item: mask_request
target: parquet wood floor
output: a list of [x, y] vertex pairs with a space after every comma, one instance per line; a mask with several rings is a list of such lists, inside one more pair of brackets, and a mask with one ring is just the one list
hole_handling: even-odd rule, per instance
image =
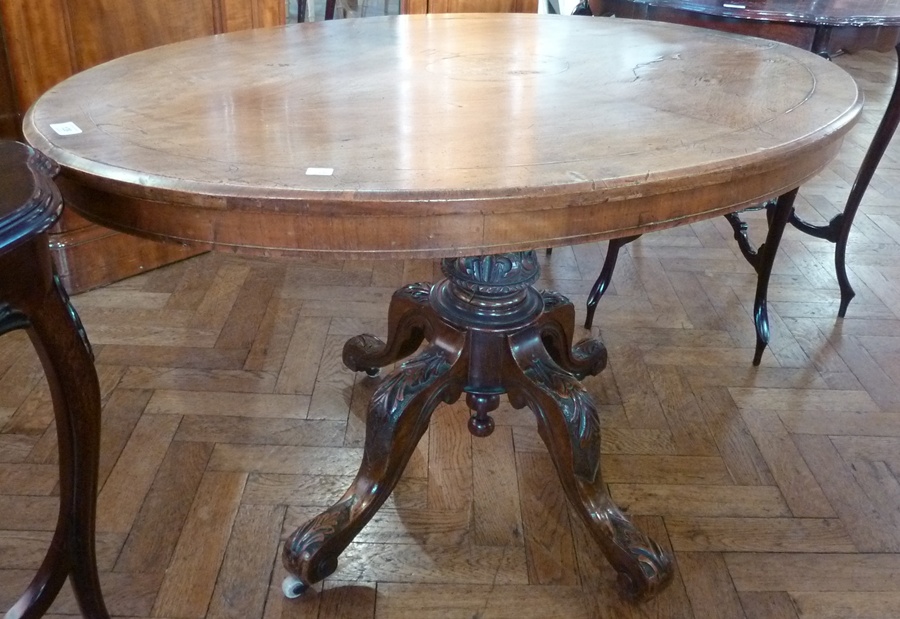
[[[362, 412], [376, 380], [349, 372], [339, 363], [342, 342], [363, 331], [384, 335], [388, 297], [401, 284], [438, 277], [433, 262], [305, 262], [208, 254], [73, 298], [95, 347], [104, 400], [98, 531], [99, 566], [109, 607], [116, 617], [273, 619], [730, 618], [767, 619], [900, 617], [900, 335], [900, 143], [888, 153], [859, 213], [849, 248], [850, 275], [858, 293], [845, 320], [836, 320], [838, 298], [830, 244], [787, 231], [770, 290], [773, 342], [759, 369], [750, 366], [754, 340], [751, 315], [755, 275], [739, 255], [724, 218], [647, 236], [627, 248], [595, 321], [611, 355], [608, 371], [585, 382], [603, 411], [603, 472], [613, 498], [677, 557], [676, 581], [659, 599], [635, 608], [618, 600], [612, 573], [578, 521], [569, 512], [530, 413], [502, 408], [492, 437], [476, 440], [466, 432], [464, 406], [442, 407], [388, 504], [346, 552], [336, 573], [302, 600], [282, 599], [279, 546], [287, 532], [339, 496], [359, 465], [363, 435]], [[56, 453], [48, 389], [23, 333], [0, 338], [0, 609], [8, 608], [38, 566], [55, 523]], [[828, 218], [840, 209], [892, 83], [895, 62], [890, 54], [862, 53], [837, 60], [856, 75], [870, 100], [863, 121], [847, 140], [839, 160], [802, 190], [798, 207], [808, 219]], [[544, 262], [543, 286], [570, 294], [583, 320], [583, 305], [606, 248], [603, 243], [558, 249]], [[78, 614], [67, 589], [50, 612], [56, 618]]]

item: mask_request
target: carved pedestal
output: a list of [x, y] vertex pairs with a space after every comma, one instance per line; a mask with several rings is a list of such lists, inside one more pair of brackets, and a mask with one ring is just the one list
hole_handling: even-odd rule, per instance
[[293, 533], [284, 547], [284, 565], [297, 578], [285, 580], [285, 593], [295, 595], [336, 570], [338, 557], [389, 496], [440, 402], [454, 403], [464, 393], [472, 414], [468, 427], [475, 436], [486, 436], [494, 429], [490, 413], [497, 408], [504, 393], [515, 408], [529, 407], [537, 417], [539, 433], [551, 454], [567, 497], [619, 574], [620, 589], [625, 596], [635, 599], [649, 598], [663, 589], [672, 576], [672, 562], [657, 544], [638, 531], [607, 495], [600, 472], [600, 433], [597, 409], [578, 380], [598, 373], [606, 366], [606, 348], [596, 339], [586, 339], [573, 347], [574, 307], [564, 296], [551, 292], [539, 292], [532, 287], [540, 272], [534, 251], [498, 255], [444, 260], [442, 266], [446, 279], [434, 285], [420, 283], [406, 286], [394, 293], [389, 312], [389, 333], [386, 343], [370, 335], [360, 335], [346, 342], [342, 360], [351, 370], [373, 372], [415, 352], [425, 340], [429, 346], [383, 379], [369, 404], [363, 461], [354, 482], [337, 503]]

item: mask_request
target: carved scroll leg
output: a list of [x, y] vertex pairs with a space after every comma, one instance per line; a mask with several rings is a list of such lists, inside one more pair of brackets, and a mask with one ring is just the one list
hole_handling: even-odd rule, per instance
[[618, 255], [622, 247], [638, 239], [642, 235], [635, 235], [614, 239], [609, 242], [606, 257], [600, 273], [589, 294], [587, 305], [587, 314], [584, 327], [588, 329], [592, 327], [593, 318], [595, 313], [597, 304], [607, 289], [612, 277], [617, 261]]
[[550, 355], [557, 364], [580, 379], [586, 376], [599, 374], [607, 365], [607, 352], [602, 343], [595, 338], [587, 338], [579, 342], [573, 347], [575, 313], [574, 306], [564, 295], [550, 291], [543, 291], [544, 313], [539, 317], [537, 325], [542, 340]]
[[[847, 242], [854, 218], [874, 173], [900, 122], [900, 70], [898, 70], [893, 91], [884, 115], [878, 127], [855, 180], [842, 215], [841, 226], [836, 242], [835, 257], [835, 265], [841, 296], [838, 317], [844, 317], [848, 306], [855, 294], [847, 276], [845, 263]], [[895, 47], [900, 68], [900, 43]]]
[[607, 495], [600, 472], [600, 438], [598, 413], [590, 397], [574, 377], [557, 366], [535, 342], [517, 337], [512, 347], [515, 362], [521, 373], [509, 387], [510, 400], [515, 407], [529, 406], [537, 416], [539, 431], [551, 455], [568, 499], [586, 525], [609, 562], [617, 572], [620, 591], [624, 597], [635, 600], [649, 599], [662, 591], [672, 579], [673, 569], [671, 558], [653, 541], [638, 530]]
[[767, 298], [768, 286], [778, 247], [785, 228], [793, 212], [793, 204], [798, 190], [794, 189], [778, 198], [773, 208], [768, 211], [769, 221], [767, 236], [765, 242], [757, 249], [758, 261], [755, 265], [758, 275], [753, 317], [756, 333], [756, 346], [753, 361], [754, 367], [760, 364], [762, 355], [768, 343], [770, 334], [767, 310]]
[[434, 314], [429, 304], [431, 284], [425, 283], [416, 283], [405, 286], [394, 293], [390, 305], [388, 317], [388, 335], [386, 344], [371, 334], [363, 334], [350, 339], [344, 345], [342, 359], [345, 366], [354, 371], [364, 371], [371, 376], [378, 374], [378, 369], [414, 353], [426, 337], [430, 328], [430, 320]]
[[[100, 430], [100, 395], [98, 381], [91, 354], [77, 318], [57, 280], [45, 288], [48, 292], [35, 307], [28, 308], [29, 334], [41, 360], [51, 390], [57, 428], [60, 476], [60, 508], [56, 531], [45, 559], [25, 593], [5, 615], [6, 619], [29, 619], [43, 616], [69, 575], [80, 610], [85, 617], [108, 619], [97, 573], [95, 551], [95, 519]], [[37, 281], [23, 276], [26, 281]], [[46, 277], [50, 277], [48, 264]]]
[[369, 406], [363, 460], [355, 480], [338, 502], [294, 532], [284, 545], [283, 562], [288, 572], [297, 578], [293, 592], [286, 585], [285, 592], [294, 597], [308, 586], [326, 577], [336, 569], [338, 557], [376, 512], [393, 490], [429, 422], [432, 412], [441, 401], [452, 403], [460, 397], [467, 369], [466, 360], [460, 358], [460, 349], [450, 350], [435, 345], [404, 364], [385, 378], [374, 394]]

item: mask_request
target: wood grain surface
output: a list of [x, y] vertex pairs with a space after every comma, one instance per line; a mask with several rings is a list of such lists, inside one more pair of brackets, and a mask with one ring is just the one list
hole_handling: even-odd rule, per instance
[[[24, 126], [27, 139], [63, 164], [61, 186], [69, 204], [96, 222], [123, 230], [207, 246], [261, 253], [297, 252], [381, 257], [470, 255], [587, 241], [671, 226], [706, 217], [783, 193], [815, 175], [834, 155], [862, 105], [855, 83], [845, 72], [815, 56], [787, 46], [663, 24], [600, 19], [576, 20], [556, 16], [483, 14], [408, 16], [301, 25], [201, 39], [135, 54], [82, 73], [48, 92], [31, 110]], [[74, 122], [83, 133], [57, 136], [50, 123]], [[309, 174], [310, 167], [332, 170], [326, 175]]]
[[[625, 0], [633, 4], [683, 10], [701, 14], [774, 22], [791, 22], [837, 26], [893, 26], [900, 25], [900, 8], [895, 0], [753, 0], [730, 2], [719, 0]], [[600, 7], [607, 5], [607, 0], [597, 0]]]

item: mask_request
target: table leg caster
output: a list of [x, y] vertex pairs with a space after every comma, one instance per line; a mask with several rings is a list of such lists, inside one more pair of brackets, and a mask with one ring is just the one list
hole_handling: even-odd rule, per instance
[[305, 593], [308, 589], [309, 585], [305, 583], [298, 578], [292, 575], [287, 575], [282, 582], [282, 590], [285, 597], [289, 599], [294, 599], [299, 597]]

